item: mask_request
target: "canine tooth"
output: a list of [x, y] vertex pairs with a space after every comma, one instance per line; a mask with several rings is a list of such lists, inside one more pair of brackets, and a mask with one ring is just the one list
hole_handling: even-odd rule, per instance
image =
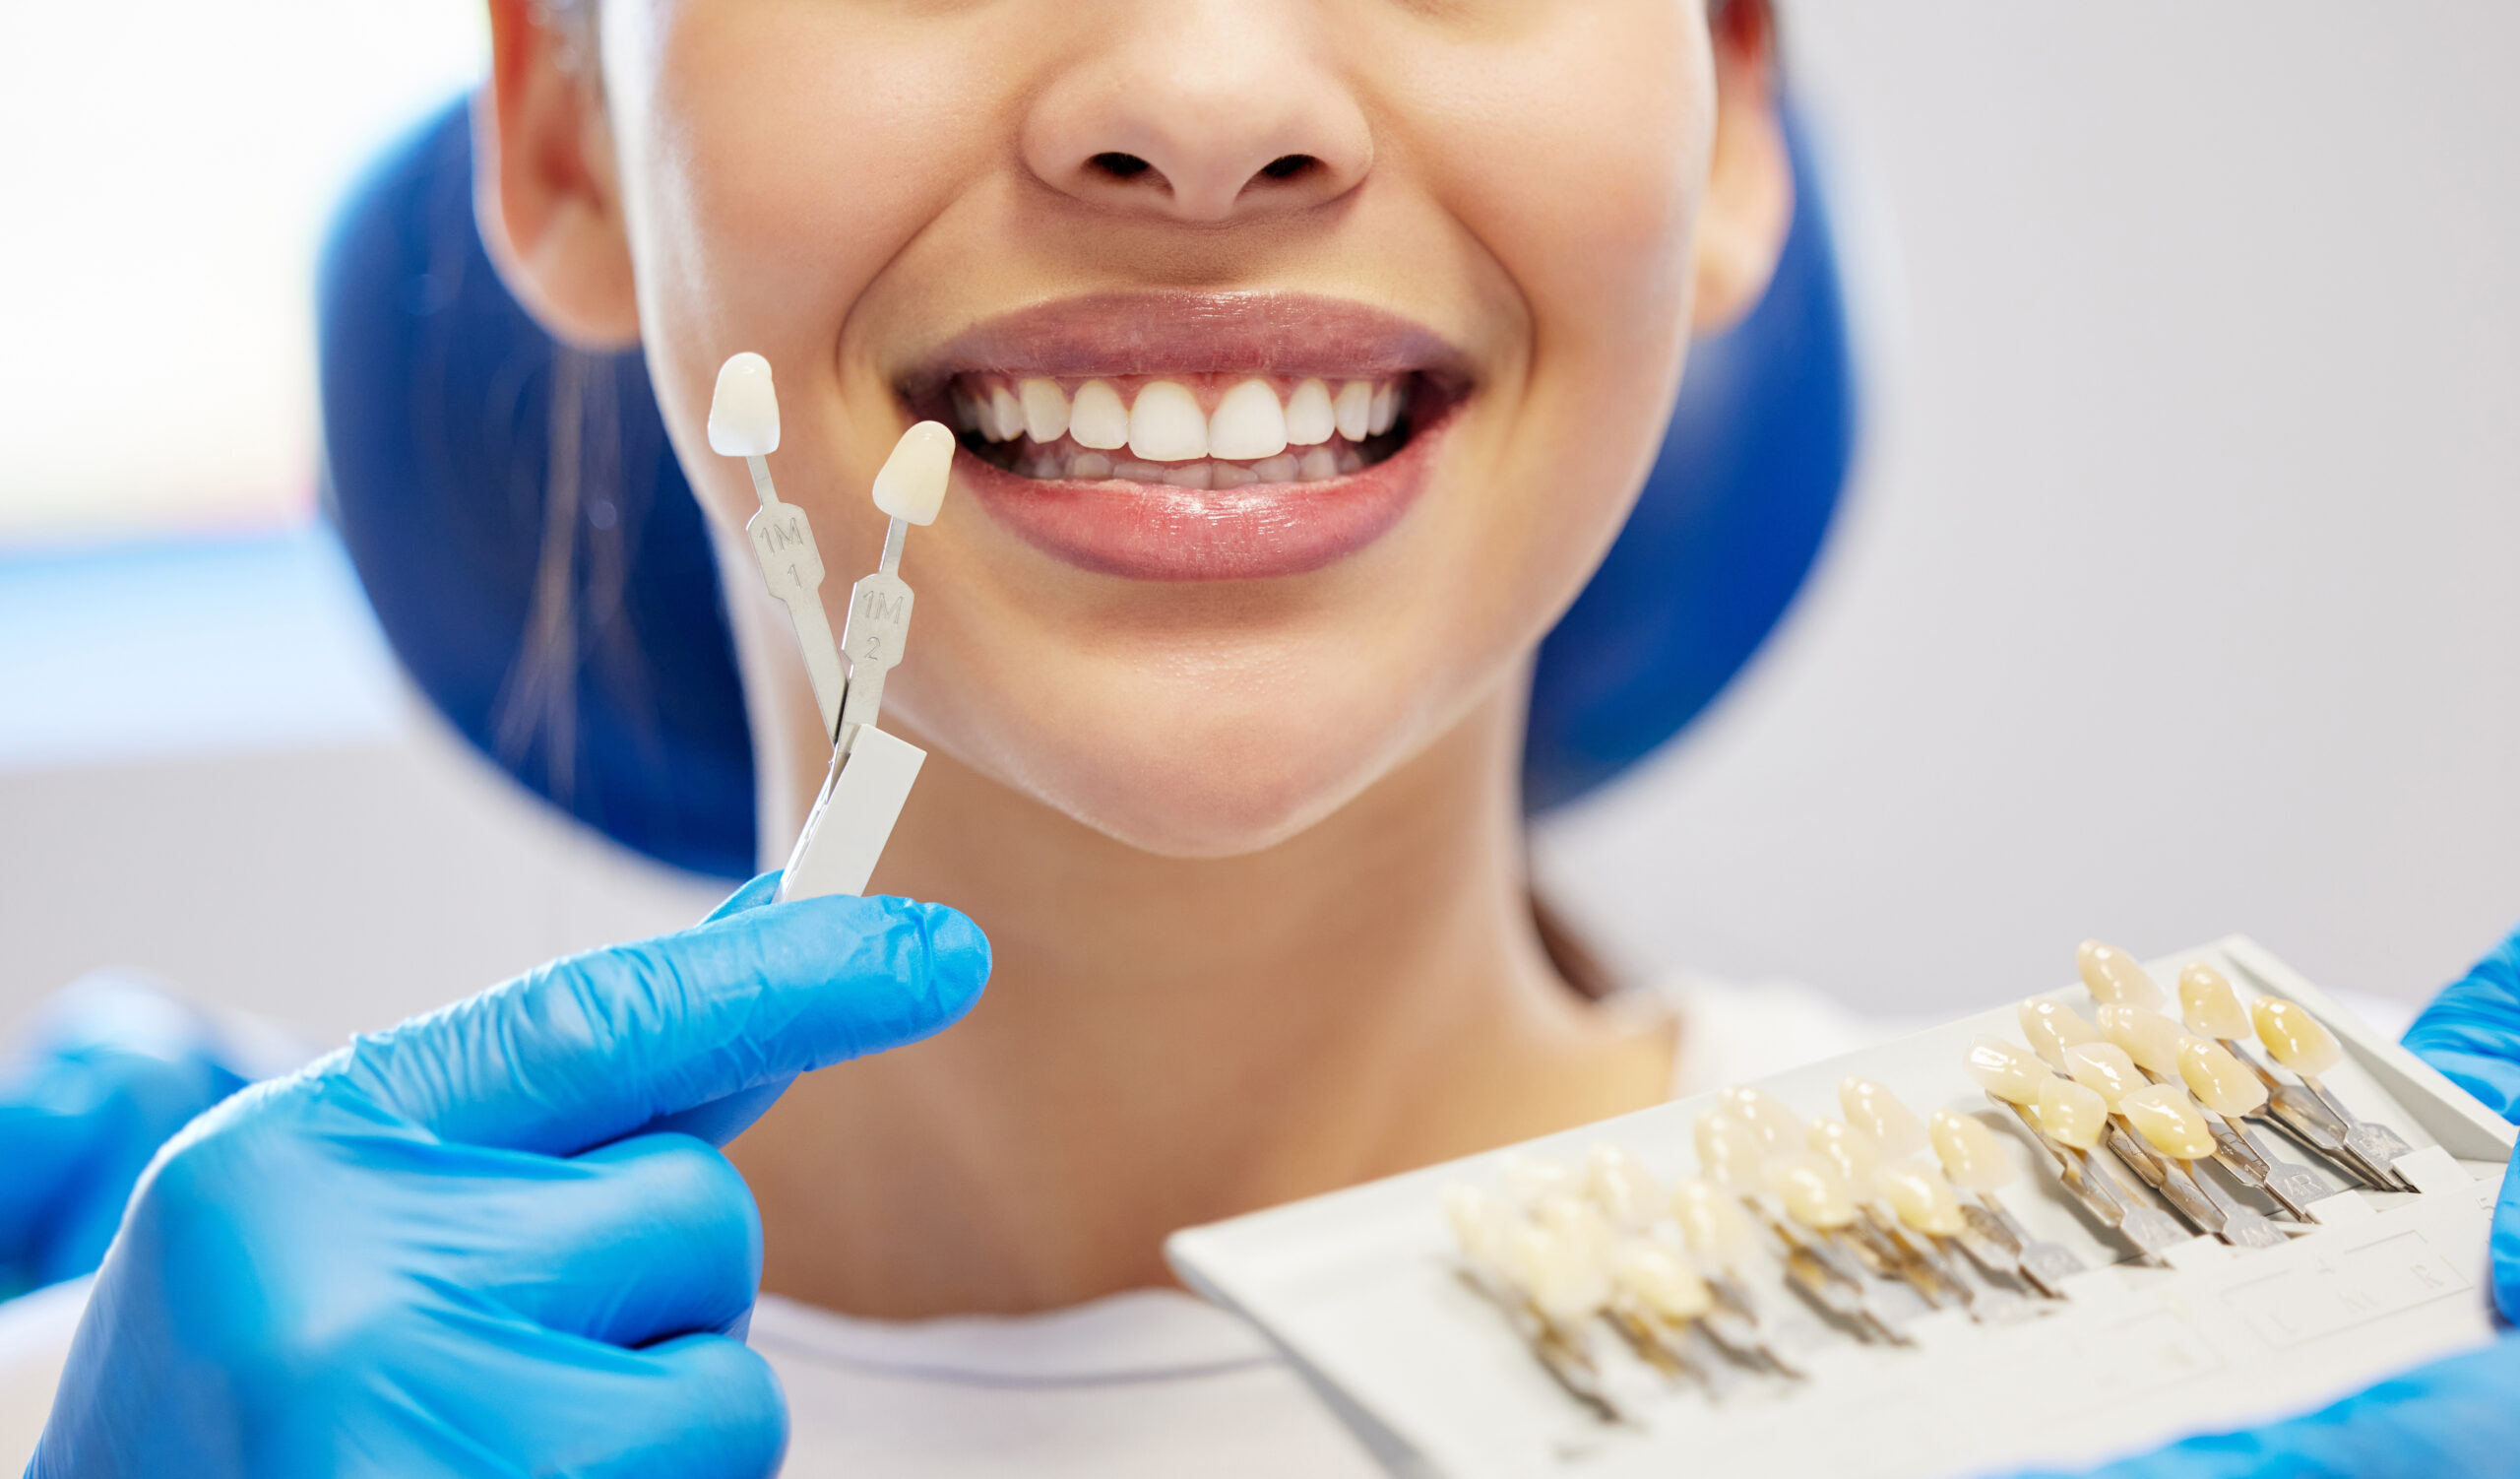
[[1909, 1109], [1885, 1085], [1852, 1074], [1839, 1085], [1839, 1101], [1847, 1122], [1870, 1135], [1887, 1157], [1907, 1156], [1924, 1147], [1927, 1132]]
[[2027, 1105], [2036, 1103], [2042, 1081], [2051, 1078], [2031, 1057], [2012, 1044], [1984, 1033], [1975, 1037], [1964, 1059], [1964, 1069], [1970, 1078], [1993, 1096], [2014, 1104]]
[[985, 431], [993, 440], [1008, 441], [1023, 435], [1025, 419], [1022, 409], [1013, 392], [1004, 385], [991, 386], [988, 398]]
[[2058, 1002], [2033, 997], [2020, 1002], [2016, 1015], [2024, 1034], [2039, 1057], [2050, 1066], [2063, 1070], [2065, 1051], [2076, 1044], [2106, 1041], [2100, 1030], [2070, 1007]]
[[1337, 431], [1337, 423], [1329, 389], [1323, 381], [1317, 378], [1300, 381], [1287, 402], [1285, 412], [1288, 444], [1298, 446], [1312, 446], [1328, 440]]
[[2125, 1003], [2110, 1003], [2100, 1008], [2100, 1025], [2108, 1040], [2124, 1051], [2144, 1071], [2162, 1078], [2175, 1079], [2180, 1073], [2178, 1055], [2180, 1042], [2186, 1035], [2178, 1025], [2155, 1011]]
[[1168, 484], [1185, 488], [1203, 490], [1212, 487], [1215, 464], [1202, 459], [1194, 462], [1167, 464], [1163, 469], [1159, 480]]
[[2198, 961], [2183, 968], [2177, 982], [2184, 1022], [2189, 1029], [2205, 1037], [2219, 1039], [2244, 1039], [2252, 1033], [2250, 1018], [2229, 980], [2211, 966]]
[[1129, 444], [1130, 415], [1114, 388], [1103, 380], [1090, 380], [1080, 387], [1071, 403], [1068, 433], [1082, 448], [1112, 452]]
[[2120, 1003], [2157, 1011], [2164, 999], [2159, 987], [2144, 967], [2120, 949], [2097, 940], [2087, 940], [2077, 949], [2077, 971], [2097, 1003]]
[[1250, 460], [1274, 456], [1284, 452], [1290, 441], [1286, 413], [1273, 389], [1265, 380], [1246, 379], [1227, 392], [1209, 421], [1207, 439], [1209, 456], [1226, 459]]
[[1375, 389], [1370, 403], [1368, 424], [1369, 434], [1380, 435], [1389, 431], [1397, 420], [1397, 388], [1395, 384], [1387, 383]]
[[1337, 430], [1351, 441], [1362, 441], [1369, 433], [1374, 389], [1369, 381], [1352, 380], [1341, 384], [1334, 401], [1334, 418]]
[[2343, 1057], [2340, 1043], [2328, 1030], [2298, 1003], [2271, 997], [2260, 997], [2250, 1004], [2258, 1039], [2279, 1063], [2299, 1074], [2313, 1078], [2328, 1072]]
[[1066, 433], [1070, 416], [1067, 399], [1054, 382], [1040, 378], [1029, 378], [1020, 383], [1018, 394], [1027, 434], [1034, 442], [1046, 443], [1058, 440]]
[[1308, 448], [1297, 462], [1298, 481], [1314, 482], [1330, 480], [1339, 474], [1337, 455], [1326, 445]]
[[1294, 482], [1298, 475], [1298, 459], [1294, 455], [1281, 454], [1252, 464], [1251, 471], [1259, 481], [1274, 483]]
[[1237, 464], [1228, 463], [1212, 463], [1212, 486], [1218, 488], [1232, 488], [1252, 484], [1259, 481], [1251, 470]]
[[1129, 413], [1128, 446], [1135, 457], [1150, 462], [1178, 463], [1206, 458], [1209, 451], [1208, 421], [1188, 388], [1173, 380], [1155, 380], [1141, 387]]
[[1112, 460], [1102, 452], [1089, 450], [1076, 453], [1069, 460], [1067, 477], [1078, 479], [1097, 480], [1109, 478], [1112, 474]]

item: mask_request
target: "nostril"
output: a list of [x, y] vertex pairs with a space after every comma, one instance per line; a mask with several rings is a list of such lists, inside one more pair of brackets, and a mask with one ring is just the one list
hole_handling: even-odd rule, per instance
[[1116, 179], [1126, 180], [1135, 178], [1149, 171], [1153, 167], [1148, 161], [1130, 154], [1118, 152], [1104, 152], [1094, 156], [1088, 161], [1089, 166]]
[[1292, 179], [1319, 166], [1320, 161], [1310, 155], [1291, 154], [1274, 160], [1260, 170], [1263, 175], [1274, 180]]

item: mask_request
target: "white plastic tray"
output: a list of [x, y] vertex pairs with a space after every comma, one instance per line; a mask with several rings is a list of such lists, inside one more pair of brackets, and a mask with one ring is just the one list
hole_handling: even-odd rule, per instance
[[[1174, 1235], [1166, 1253], [1187, 1284], [1262, 1326], [1396, 1474], [1449, 1476], [1758, 1474], [1765, 1479], [1908, 1479], [2101, 1461], [2198, 1431], [2232, 1428], [2313, 1407], [2399, 1369], [2492, 1338], [2486, 1255], [2491, 1211], [2514, 1129], [2246, 939], [2236, 937], [2150, 963], [2165, 984], [2191, 959], [2215, 963], [2246, 994], [2292, 997], [2327, 1023], [2347, 1048], [2346, 1061], [2324, 1080], [2361, 1118], [2385, 1122], [2418, 1149], [2402, 1166], [2428, 1188], [2425, 1195], [2352, 1193], [2318, 1203], [2323, 1226], [2281, 1249], [2242, 1253], [2203, 1238], [2174, 1251], [2171, 1268], [2137, 1266], [2057, 1189], [2010, 1117], [1995, 1115], [1958, 1065], [1975, 1033], [2019, 1038], [2012, 1005], [1760, 1081], [1803, 1115], [1836, 1114], [1836, 1085], [1851, 1072], [1884, 1081], [1922, 1116], [1939, 1107], [1985, 1115], [2035, 1169], [2004, 1195], [2033, 1233], [2074, 1249], [2092, 1268], [2044, 1318], [1982, 1326], [1955, 1310], [1922, 1317], [1914, 1348], [1860, 1344], [1824, 1327], [1779, 1290], [1763, 1291], [1810, 1374], [1804, 1383], [1752, 1379], [1718, 1403], [1688, 1388], [1658, 1396], [1636, 1424], [1605, 1423], [1546, 1376], [1498, 1312], [1458, 1279], [1440, 1193], [1457, 1181], [1495, 1186], [1498, 1159], [1518, 1151], [1576, 1162], [1600, 1140], [1625, 1147], [1666, 1179], [1691, 1173], [1691, 1127], [1710, 1095]], [[2049, 994], [2088, 1014], [2093, 1004], [2079, 986]]]

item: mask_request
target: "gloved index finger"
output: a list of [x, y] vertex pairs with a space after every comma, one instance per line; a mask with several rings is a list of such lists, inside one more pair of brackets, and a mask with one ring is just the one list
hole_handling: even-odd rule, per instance
[[659, 1119], [813, 1069], [923, 1038], [958, 1020], [976, 998], [990, 969], [989, 943], [970, 919], [946, 907], [897, 899], [833, 896], [748, 909], [677, 933], [559, 960], [487, 992], [381, 1034], [365, 1036], [310, 1072], [341, 1075], [387, 1107], [451, 1141], [567, 1155], [623, 1136]]

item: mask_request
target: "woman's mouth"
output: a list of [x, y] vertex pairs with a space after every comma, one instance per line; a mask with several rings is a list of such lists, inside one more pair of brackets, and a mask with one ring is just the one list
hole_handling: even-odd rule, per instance
[[1316, 570], [1370, 543], [1399, 521], [1423, 485], [1430, 446], [1469, 391], [1458, 356], [1423, 330], [1362, 305], [1307, 297], [1166, 293], [1071, 300], [1028, 310], [966, 335], [901, 390], [913, 414], [944, 419], [962, 436], [962, 478], [991, 513], [1034, 547], [1096, 573], [1159, 580], [1255, 579]]

